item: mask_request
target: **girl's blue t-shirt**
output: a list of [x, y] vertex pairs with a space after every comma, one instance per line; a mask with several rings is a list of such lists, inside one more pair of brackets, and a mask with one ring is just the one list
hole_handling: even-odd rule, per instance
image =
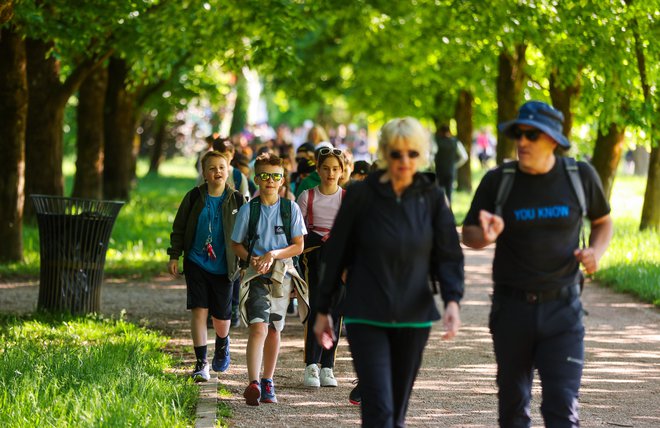
[[[191, 250], [187, 253], [187, 258], [195, 263], [209, 273], [226, 275], [228, 271], [226, 259], [226, 251], [222, 220], [222, 204], [225, 198], [226, 191], [220, 196], [206, 196], [206, 201], [205, 206], [200, 213], [198, 220], [195, 236]], [[206, 243], [210, 236], [211, 245], [216, 256], [214, 261], [209, 256]]]

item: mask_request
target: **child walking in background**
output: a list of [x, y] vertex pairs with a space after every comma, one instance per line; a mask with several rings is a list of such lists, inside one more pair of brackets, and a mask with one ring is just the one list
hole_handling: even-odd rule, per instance
[[[229, 279], [238, 268], [237, 259], [230, 244], [230, 234], [233, 229], [238, 209], [244, 202], [244, 197], [226, 183], [228, 172], [228, 159], [216, 151], [209, 151], [200, 159], [205, 183], [189, 191], [184, 197], [175, 216], [170, 240], [168, 270], [171, 275], [185, 274], [187, 293], [187, 309], [191, 309], [191, 332], [196, 359], [192, 376], [196, 383], [210, 380], [209, 368], [207, 360], [207, 316], [211, 312], [213, 325], [216, 335], [214, 356], [212, 362], [213, 370], [221, 372], [226, 371], [230, 364], [229, 333], [231, 314], [231, 286]], [[178, 260], [182, 253], [184, 270], [180, 272]]]
[[[303, 237], [307, 233], [300, 210], [296, 204], [278, 195], [284, 179], [284, 170], [281, 158], [267, 153], [257, 157], [255, 164], [255, 181], [259, 188], [259, 196], [241, 208], [231, 237], [233, 249], [240, 258], [248, 263], [241, 275], [240, 304], [241, 316], [249, 328], [249, 333], [246, 354], [249, 383], [244, 392], [246, 404], [256, 406], [262, 403], [277, 403], [273, 378], [280, 347], [280, 333], [283, 329], [291, 290], [295, 288], [299, 301], [299, 311], [303, 319], [307, 314], [307, 287], [296, 271], [292, 258], [302, 253], [304, 246]], [[263, 361], [263, 373], [259, 375]]]
[[[303, 191], [298, 198], [297, 202], [303, 214], [308, 232], [305, 238], [305, 250], [301, 262], [304, 278], [308, 285], [310, 294], [310, 316], [308, 320], [314, 320], [316, 316], [316, 301], [318, 290], [320, 259], [324, 244], [329, 237], [330, 231], [342, 201], [345, 190], [339, 187], [339, 182], [345, 170], [346, 159], [341, 150], [334, 148], [321, 148], [318, 155], [317, 171], [321, 180], [318, 186]], [[319, 345], [314, 334], [313, 327], [308, 322], [305, 326], [305, 356], [304, 385], [310, 387], [337, 387], [337, 382], [333, 373], [337, 343], [336, 341], [330, 349], [325, 350]], [[334, 326], [337, 338], [341, 329], [341, 319], [336, 309], [332, 315], [337, 321]]]

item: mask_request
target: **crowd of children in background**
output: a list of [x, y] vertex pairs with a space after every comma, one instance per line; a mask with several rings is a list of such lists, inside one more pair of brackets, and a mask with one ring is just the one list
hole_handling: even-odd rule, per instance
[[[212, 135], [206, 138], [206, 146], [198, 155], [196, 165], [199, 175], [197, 186], [186, 194], [175, 217], [171, 239], [169, 272], [175, 275], [184, 273], [178, 267], [179, 256], [183, 258], [196, 361], [192, 376], [197, 383], [211, 379], [207, 359], [206, 326], [216, 328], [215, 349], [211, 366], [215, 371], [224, 372], [231, 365], [229, 327], [239, 327], [242, 321], [249, 329], [247, 351], [248, 385], [243, 394], [248, 405], [277, 402], [273, 379], [279, 351], [279, 340], [286, 316], [298, 312], [303, 322], [316, 319], [315, 300], [318, 289], [320, 255], [342, 201], [347, 186], [366, 177], [372, 169], [365, 133], [353, 132], [351, 138], [329, 137], [320, 125], [310, 127], [304, 141], [296, 145], [281, 126], [273, 139], [253, 138], [250, 143], [243, 134], [231, 139]], [[306, 322], [304, 368], [301, 372], [302, 383], [307, 387], [338, 386], [333, 372], [335, 349], [325, 350], [316, 342], [312, 326]], [[357, 386], [351, 394], [351, 403], [360, 404]], [[342, 325], [339, 321], [336, 327], [338, 336]]]

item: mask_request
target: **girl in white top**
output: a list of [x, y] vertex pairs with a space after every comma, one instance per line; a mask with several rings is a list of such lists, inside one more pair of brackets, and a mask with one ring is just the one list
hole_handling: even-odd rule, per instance
[[[316, 308], [314, 304], [318, 290], [320, 256], [323, 245], [327, 239], [342, 201], [344, 191], [338, 183], [344, 171], [345, 165], [345, 157], [341, 150], [334, 148], [323, 148], [319, 151], [317, 163], [317, 170], [322, 182], [316, 187], [303, 191], [299, 196], [297, 201], [308, 229], [308, 234], [305, 238], [305, 250], [300, 262], [309, 290], [310, 309], [308, 320], [314, 320], [316, 316]], [[310, 387], [326, 386], [331, 387], [338, 386], [333, 371], [337, 342], [332, 349], [326, 350], [319, 345], [314, 335], [313, 326], [306, 324], [305, 331], [305, 358], [304, 385]], [[341, 319], [337, 313], [332, 318], [340, 320], [335, 327], [335, 333], [338, 338], [341, 327]]]

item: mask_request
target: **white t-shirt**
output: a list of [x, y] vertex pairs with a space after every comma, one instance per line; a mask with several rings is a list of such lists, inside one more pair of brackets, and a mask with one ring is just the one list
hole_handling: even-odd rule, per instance
[[[308, 204], [309, 192], [314, 192], [313, 207], [313, 231], [320, 236], [325, 236], [332, 227], [341, 204], [344, 190], [340, 187], [334, 194], [329, 195], [325, 195], [321, 193], [318, 186], [314, 187], [315, 188], [304, 190], [299, 196], [297, 200], [308, 230], [310, 226], [308, 216]], [[322, 230], [315, 229], [320, 227]]]

